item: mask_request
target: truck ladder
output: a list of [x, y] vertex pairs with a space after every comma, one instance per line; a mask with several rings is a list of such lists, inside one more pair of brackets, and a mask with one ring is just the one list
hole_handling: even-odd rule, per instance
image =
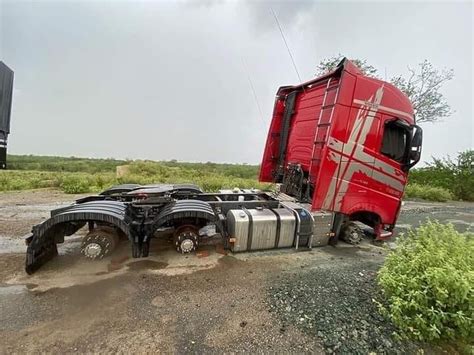
[[323, 100], [315, 132], [314, 141], [310, 165], [309, 174], [312, 181], [311, 176], [315, 177], [320, 168], [321, 162], [322, 151], [328, 139], [329, 131], [332, 121], [335, 107], [338, 97], [340, 85], [340, 80], [336, 80], [335, 84], [332, 76], [327, 83]]

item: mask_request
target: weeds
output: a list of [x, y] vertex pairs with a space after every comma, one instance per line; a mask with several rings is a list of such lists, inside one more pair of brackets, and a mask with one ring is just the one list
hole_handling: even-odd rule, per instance
[[400, 238], [397, 248], [389, 254], [377, 277], [388, 305], [381, 308], [383, 313], [389, 317], [400, 330], [402, 335], [425, 341], [442, 340], [472, 340], [474, 336], [473, 320], [474, 316], [474, 236], [466, 233], [462, 234], [456, 231], [452, 224], [445, 224], [429, 221], [415, 230]]

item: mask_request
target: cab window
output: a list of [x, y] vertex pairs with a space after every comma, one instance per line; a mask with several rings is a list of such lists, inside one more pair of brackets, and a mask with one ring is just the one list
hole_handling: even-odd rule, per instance
[[385, 124], [383, 138], [381, 148], [381, 153], [392, 159], [397, 161], [403, 163], [405, 158], [408, 141], [408, 132], [407, 128], [400, 123], [396, 121], [390, 121]]

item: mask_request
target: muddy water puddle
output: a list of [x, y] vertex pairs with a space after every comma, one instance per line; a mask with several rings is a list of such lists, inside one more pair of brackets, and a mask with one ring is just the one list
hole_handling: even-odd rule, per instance
[[154, 270], [158, 270], [166, 268], [168, 265], [168, 263], [158, 261], [148, 260], [139, 260], [141, 261], [136, 261], [128, 263], [127, 265], [129, 270], [133, 271]]
[[29, 204], [19, 204], [0, 206], [0, 220], [8, 221], [14, 219], [16, 220], [19, 219], [23, 220], [28, 219], [35, 219], [39, 220], [44, 219], [50, 217], [50, 211], [58, 208], [67, 206], [71, 204], [70, 202], [66, 203], [40, 204], [27, 205]]
[[24, 293], [28, 291], [28, 289], [27, 285], [0, 285], [0, 297], [14, 295], [18, 295]]
[[21, 238], [13, 238], [0, 236], [0, 254], [20, 253], [24, 253], [26, 250], [26, 246], [24, 240]]
[[[0, 235], [0, 254], [15, 254], [19, 253], [21, 254], [26, 253], [27, 247], [24, 238], [17, 238], [5, 237]], [[66, 255], [75, 254], [79, 252], [79, 245], [80, 247], [82, 236], [77, 236], [75, 237], [65, 241], [67, 242], [58, 245], [58, 251], [59, 255]]]

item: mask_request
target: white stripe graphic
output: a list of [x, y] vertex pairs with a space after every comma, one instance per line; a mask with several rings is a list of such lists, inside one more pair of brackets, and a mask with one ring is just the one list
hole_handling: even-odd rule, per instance
[[[379, 111], [380, 110], [392, 113], [409, 119], [413, 119], [413, 115], [410, 114], [406, 112], [391, 108], [386, 106], [380, 105], [378, 107]], [[367, 105], [367, 102], [362, 100], [356, 99], [354, 99], [354, 103], [362, 105]]]
[[[330, 149], [329, 158], [337, 164], [337, 168], [332, 177], [322, 208], [325, 209], [339, 210], [353, 175], [357, 172], [362, 173], [377, 181], [389, 186], [402, 193], [404, 186], [403, 182], [394, 177], [400, 174], [398, 170], [376, 157], [364, 152], [363, 147], [374, 120], [375, 115], [380, 108], [385, 107], [380, 105], [383, 95], [383, 85], [367, 101], [359, 100], [354, 100], [354, 103], [358, 103], [362, 105], [357, 114], [354, 126], [346, 143], [340, 141], [331, 136], [327, 144]], [[362, 163], [373, 164], [373, 167], [368, 166]], [[410, 117], [407, 113], [403, 113]], [[398, 110], [389, 109], [394, 111]]]

